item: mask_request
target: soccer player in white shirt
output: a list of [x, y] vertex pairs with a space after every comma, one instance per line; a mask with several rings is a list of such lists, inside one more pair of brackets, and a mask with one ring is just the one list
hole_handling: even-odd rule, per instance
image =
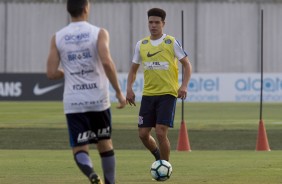
[[[105, 29], [94, 26], [87, 22], [90, 9], [90, 5], [89, 0], [67, 0], [67, 9], [71, 17], [71, 23], [57, 32], [52, 38], [50, 50], [47, 65], [47, 77], [50, 79], [65, 79], [64, 94], [64, 111], [67, 119], [70, 143], [74, 156], [75, 161], [80, 169], [89, 179], [92, 184], [103, 184], [102, 180], [95, 171], [91, 160], [89, 156], [89, 144], [95, 143], [101, 158], [105, 184], [115, 184], [115, 158], [111, 135], [112, 130], [109, 91], [109, 81], [116, 92], [116, 96], [119, 103], [117, 108], [123, 108], [126, 104], [126, 100], [122, 92], [118, 82], [115, 64], [113, 63], [109, 49], [109, 34]], [[61, 63], [62, 69], [60, 68]]]

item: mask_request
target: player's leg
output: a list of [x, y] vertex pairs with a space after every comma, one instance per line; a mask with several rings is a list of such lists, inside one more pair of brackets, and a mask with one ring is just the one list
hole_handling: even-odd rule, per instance
[[77, 165], [82, 172], [83, 173], [91, 180], [91, 178], [95, 176], [97, 179], [97, 175], [94, 170], [91, 159], [89, 156], [89, 147], [88, 145], [85, 145], [81, 146], [73, 147], [73, 151], [74, 159]]
[[111, 112], [109, 108], [104, 111], [91, 113], [92, 130], [96, 133], [97, 139], [97, 149], [100, 155], [101, 161], [104, 177], [105, 184], [114, 184], [115, 182], [115, 169], [116, 163], [115, 158], [114, 149], [111, 137], [112, 128], [111, 117]]
[[139, 137], [141, 140], [143, 144], [154, 156], [156, 160], [159, 160], [160, 158], [160, 154], [159, 149], [155, 140], [151, 135], [151, 133], [150, 133], [152, 128], [151, 127], [147, 128], [143, 127], [144, 128], [139, 128]]
[[157, 139], [159, 144], [161, 159], [169, 161], [170, 151], [170, 142], [168, 138], [168, 133], [169, 127], [173, 127], [174, 117], [177, 98], [171, 95], [162, 95], [161, 97], [160, 95], [156, 101], [156, 115], [157, 113], [156, 122], [156, 130], [155, 128]]
[[138, 128], [139, 133], [139, 137], [144, 145], [154, 156], [157, 161], [158, 159], [159, 161], [160, 157], [159, 149], [155, 140], [151, 135], [151, 130], [154, 126], [155, 127], [156, 120], [155, 109], [154, 105], [155, 97], [149, 96], [142, 96], [141, 104], [139, 114], [139, 120], [138, 124], [139, 130]]
[[169, 161], [170, 151], [170, 142], [167, 135], [168, 135], [168, 126], [160, 124], [157, 124], [156, 127], [155, 132], [156, 130], [156, 136], [159, 144], [160, 154], [160, 159]]
[[90, 182], [93, 178], [97, 178], [95, 180], [99, 182], [94, 182], [100, 184], [99, 179], [100, 180], [94, 170], [94, 168], [91, 159], [89, 155], [89, 146], [90, 140], [94, 141], [95, 137], [93, 133], [90, 129], [90, 126], [88, 125], [87, 116], [85, 113], [75, 113], [71, 114], [66, 114], [69, 132], [70, 145], [71, 145], [74, 157], [74, 159], [78, 167], [82, 172], [85, 175], [89, 178]]
[[104, 139], [99, 141], [98, 140], [97, 148], [99, 152], [101, 159], [102, 167], [104, 175], [104, 178], [105, 184], [114, 184], [115, 182], [115, 166], [116, 164], [114, 150], [113, 146], [112, 141], [111, 139]]

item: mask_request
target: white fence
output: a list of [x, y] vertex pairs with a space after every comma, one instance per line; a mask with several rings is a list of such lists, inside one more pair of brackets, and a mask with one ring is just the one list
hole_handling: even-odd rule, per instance
[[[187, 51], [193, 66], [194, 72], [214, 73], [217, 72], [231, 73], [238, 72], [258, 72], [260, 69], [260, 10], [264, 8], [264, 58], [265, 64], [263, 69], [267, 72], [282, 72], [282, 3], [271, 3], [217, 2], [203, 2], [199, 3], [195, 2], [146, 2], [132, 3], [128, 2], [120, 3], [101, 3], [93, 4], [89, 21], [94, 24], [108, 29], [111, 35], [111, 52], [119, 72], [127, 72], [130, 66], [134, 46], [138, 40], [148, 35], [147, 20], [146, 12], [149, 8], [156, 7], [164, 8], [167, 12], [165, 32], [174, 36], [181, 42], [181, 10], [184, 10], [184, 47]], [[49, 3], [14, 3], [7, 1], [4, 3], [0, 3], [0, 73], [14, 73], [45, 72], [45, 65], [49, 49], [50, 41], [51, 36], [59, 29], [68, 24], [69, 18], [67, 13], [65, 4]]]

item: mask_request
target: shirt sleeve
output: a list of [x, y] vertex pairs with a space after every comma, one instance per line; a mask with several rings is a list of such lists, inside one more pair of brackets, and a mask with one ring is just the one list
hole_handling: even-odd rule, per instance
[[180, 60], [185, 57], [187, 56], [187, 54], [182, 47], [182, 45], [175, 39], [174, 45], [174, 49], [175, 55], [176, 56], [178, 60]]
[[138, 41], [136, 45], [134, 50], [134, 54], [133, 57], [132, 62], [137, 64], [141, 64], [140, 51], [140, 47], [141, 41], [142, 40]]

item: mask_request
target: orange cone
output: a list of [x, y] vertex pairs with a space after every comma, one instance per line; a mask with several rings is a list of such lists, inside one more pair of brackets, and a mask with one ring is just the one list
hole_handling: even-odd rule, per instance
[[259, 125], [258, 134], [257, 138], [256, 151], [270, 151], [270, 146], [269, 148], [268, 140], [265, 127], [264, 128], [264, 124], [263, 120], [260, 120]]
[[183, 121], [182, 120], [179, 132], [178, 140], [177, 151], [191, 151], [188, 135], [187, 129], [186, 127], [186, 123]]

